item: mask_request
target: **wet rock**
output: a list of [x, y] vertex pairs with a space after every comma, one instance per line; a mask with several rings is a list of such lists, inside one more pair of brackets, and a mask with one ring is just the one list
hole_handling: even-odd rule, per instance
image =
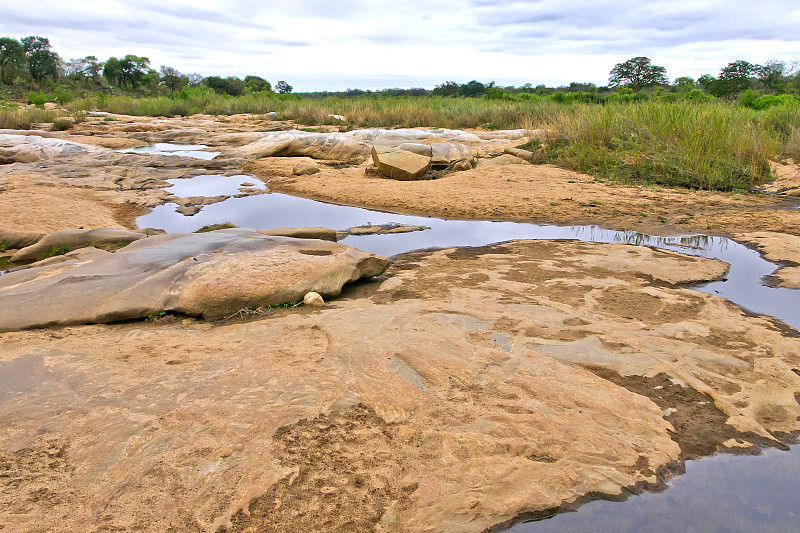
[[422, 179], [430, 168], [430, 158], [406, 151], [393, 149], [384, 149], [377, 147], [373, 147], [372, 152], [373, 161], [379, 173], [391, 178], [404, 181]]
[[123, 245], [146, 237], [143, 233], [112, 228], [88, 229], [78, 229], [57, 231], [46, 235], [34, 244], [18, 251], [12, 258], [13, 262], [23, 263], [38, 260], [48, 256], [88, 246], [109, 245]]
[[260, 230], [260, 233], [270, 236], [280, 236], [304, 239], [317, 239], [335, 242], [337, 241], [337, 232], [331, 229], [322, 227], [285, 227], [281, 228]]
[[313, 163], [301, 163], [294, 166], [292, 170], [292, 174], [297, 176], [308, 175], [314, 174], [320, 172], [319, 166]]
[[319, 294], [315, 292], [309, 292], [304, 296], [303, 300], [303, 304], [309, 306], [324, 306], [325, 303], [323, 298]]
[[359, 236], [364, 235], [387, 234], [395, 234], [422, 231], [430, 229], [430, 227], [398, 224], [388, 224], [384, 225], [369, 225], [352, 227], [342, 232], [347, 235]]
[[338, 295], [345, 283], [380, 274], [390, 265], [388, 259], [343, 245], [317, 240], [308, 240], [266, 236], [255, 230], [237, 228], [197, 234], [167, 234], [142, 239], [113, 254], [87, 262], [75, 260], [0, 276], [0, 332], [56, 324], [100, 323], [148, 316], [170, 311], [211, 319], [219, 319], [244, 308], [262, 305], [275, 305], [298, 300], [311, 291], [326, 297]]

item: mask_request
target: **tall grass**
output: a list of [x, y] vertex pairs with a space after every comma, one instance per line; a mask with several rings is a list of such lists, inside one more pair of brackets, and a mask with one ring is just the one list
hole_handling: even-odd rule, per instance
[[576, 106], [561, 109], [551, 120], [549, 131], [555, 132], [538, 154], [538, 161], [551, 163], [583, 172], [627, 182], [642, 182], [694, 188], [728, 190], [744, 188], [769, 179], [769, 161], [784, 150], [786, 141], [771, 121], [775, 119], [741, 107], [719, 104], [667, 103], [655, 101], [638, 104], [610, 104], [603, 106]]
[[62, 114], [57, 112], [33, 107], [8, 107], [0, 106], [0, 129], [30, 129], [32, 124], [37, 123], [52, 123]]

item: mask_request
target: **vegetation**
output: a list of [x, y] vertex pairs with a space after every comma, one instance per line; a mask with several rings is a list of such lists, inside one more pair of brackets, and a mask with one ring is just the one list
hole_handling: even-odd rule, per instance
[[212, 224], [203, 226], [194, 231], [194, 233], [202, 233], [225, 229], [235, 228], [239, 227], [230, 222], [223, 222], [221, 223]]

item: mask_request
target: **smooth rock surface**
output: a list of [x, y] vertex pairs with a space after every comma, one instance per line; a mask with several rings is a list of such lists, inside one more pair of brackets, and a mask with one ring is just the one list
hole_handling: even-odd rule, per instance
[[530, 161], [521, 158], [510, 154], [504, 154], [493, 158], [483, 159], [480, 160], [479, 165], [484, 166], [496, 166], [519, 165], [525, 165], [530, 164]]
[[353, 160], [362, 161], [368, 157], [370, 149], [369, 145], [342, 134], [334, 133], [312, 133], [292, 130], [266, 134], [262, 139], [235, 149], [233, 153], [240, 157], [252, 158], [256, 159], [273, 156], [306, 156], [316, 159], [349, 161]]
[[463, 161], [469, 162], [473, 160], [473, 155], [470, 148], [464, 144], [442, 143], [431, 143], [432, 152], [431, 163], [432, 168], [443, 167], [449, 167], [454, 164]]
[[47, 138], [31, 135], [0, 134], [0, 160], [9, 163], [13, 162], [30, 163], [42, 160], [48, 160], [56, 158], [65, 158], [77, 155], [92, 154], [98, 154], [108, 150], [92, 146], [56, 138]]
[[320, 227], [284, 227], [271, 229], [260, 230], [260, 233], [270, 236], [281, 236], [302, 239], [317, 239], [335, 242], [337, 241], [337, 232], [332, 229]]
[[279, 304], [298, 300], [311, 290], [327, 297], [338, 295], [345, 283], [380, 274], [388, 267], [389, 261], [382, 257], [361, 252], [351, 247], [323, 241], [266, 236], [251, 229], [227, 229], [207, 233], [161, 235], [142, 239], [113, 254], [87, 262], [77, 260], [11, 273], [0, 277], [0, 331], [60, 324], [100, 323], [141, 317], [171, 311], [212, 319], [219, 319], [240, 309], [254, 306]]
[[318, 165], [311, 163], [301, 163], [294, 166], [292, 170], [292, 174], [297, 176], [314, 174], [320, 172], [320, 169]]
[[54, 250], [65, 250], [69, 251], [93, 245], [121, 245], [145, 238], [145, 234], [137, 231], [131, 231], [113, 228], [100, 228], [98, 229], [83, 229], [63, 230], [47, 234], [34, 244], [18, 251], [11, 259], [15, 262], [28, 262], [37, 260], [52, 254]]
[[[764, 232], [743, 233], [735, 234], [734, 239], [754, 247], [768, 260], [781, 264], [772, 276], [779, 281], [778, 286], [796, 289], [800, 289], [800, 236], [776, 232]], [[800, 293], [797, 300], [800, 307]]]

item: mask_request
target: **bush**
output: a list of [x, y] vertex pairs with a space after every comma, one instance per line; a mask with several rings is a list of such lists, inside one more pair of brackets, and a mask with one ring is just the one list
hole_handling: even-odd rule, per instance
[[46, 103], [51, 101], [52, 99], [50, 95], [46, 93], [33, 91], [32, 90], [28, 92], [27, 98], [27, 102], [41, 107]]

